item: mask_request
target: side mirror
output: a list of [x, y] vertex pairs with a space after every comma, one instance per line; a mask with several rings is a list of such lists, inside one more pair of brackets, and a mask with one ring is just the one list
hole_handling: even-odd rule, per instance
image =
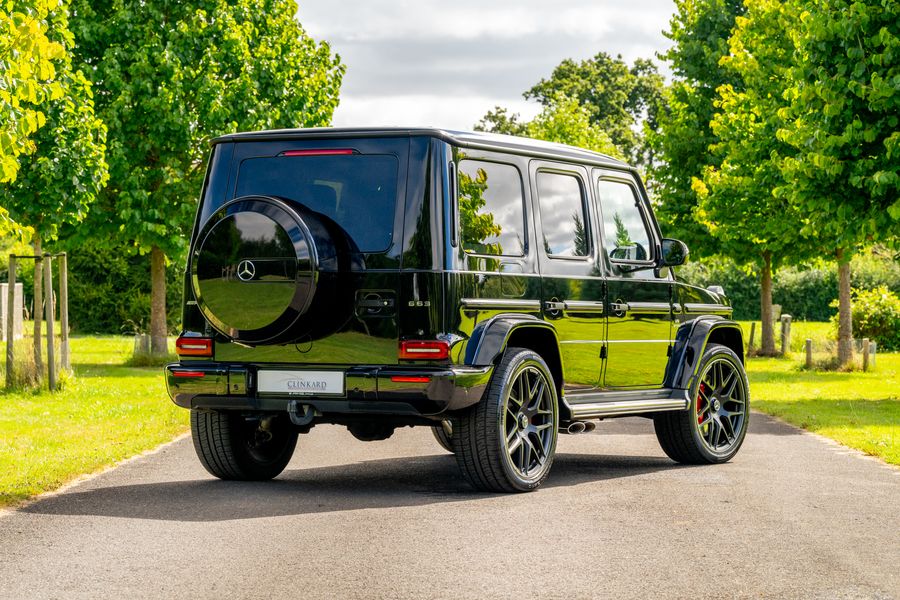
[[659, 262], [659, 267], [669, 267], [681, 265], [687, 260], [689, 254], [689, 250], [685, 243], [677, 239], [663, 238], [661, 245], [661, 256]]

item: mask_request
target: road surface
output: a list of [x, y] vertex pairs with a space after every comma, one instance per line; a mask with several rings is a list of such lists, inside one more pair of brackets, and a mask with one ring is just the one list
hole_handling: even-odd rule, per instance
[[403, 429], [385, 442], [358, 443], [342, 428], [324, 425], [301, 437], [293, 462], [276, 482], [231, 483], [214, 480], [200, 467], [188, 438], [0, 518], [0, 598], [616, 598], [697, 597], [900, 598], [900, 470], [755, 413], [744, 448], [729, 465], [689, 467], [675, 465], [660, 452], [648, 420], [633, 418], [602, 422], [595, 433], [561, 437], [557, 460], [546, 486], [533, 494], [490, 495], [471, 492], [458, 473], [453, 457], [438, 447], [427, 428]]

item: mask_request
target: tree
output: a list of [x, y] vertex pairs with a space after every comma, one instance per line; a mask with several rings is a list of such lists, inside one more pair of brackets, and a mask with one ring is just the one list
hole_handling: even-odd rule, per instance
[[718, 164], [709, 147], [715, 141], [710, 124], [716, 109], [714, 104], [719, 86], [734, 82], [734, 74], [719, 62], [729, 53], [728, 42], [737, 16], [745, 12], [743, 0], [676, 0], [676, 13], [670, 21], [670, 30], [664, 34], [673, 42], [672, 47], [659, 57], [669, 62], [675, 81], [665, 90], [663, 107], [657, 112], [657, 127], [648, 130], [647, 142], [654, 153], [655, 162], [649, 166], [648, 184], [657, 200], [656, 213], [666, 234], [686, 241], [695, 257], [718, 252], [718, 244], [705, 227], [696, 220], [695, 214], [699, 199], [692, 185], [693, 179], [700, 177], [706, 166]]
[[591, 122], [590, 110], [575, 99], [558, 93], [547, 103], [539, 114], [530, 122], [522, 122], [518, 114], [508, 115], [505, 109], [498, 107], [486, 115], [474, 128], [478, 131], [486, 131], [524, 136], [547, 141], [566, 144], [605, 154], [617, 158], [622, 158], [622, 152], [615, 146], [607, 133], [599, 126]]
[[[106, 128], [95, 116], [91, 86], [80, 71], [73, 70], [69, 54], [73, 46], [73, 37], [68, 27], [67, 9], [62, 7], [46, 16], [46, 40], [64, 50], [61, 57], [56, 60], [53, 84], [54, 91], [43, 101], [42, 126], [29, 140], [34, 152], [21, 156], [17, 178], [0, 189], [0, 203], [6, 207], [12, 220], [29, 228], [34, 254], [41, 255], [44, 241], [54, 239], [61, 224], [80, 222], [107, 179], [107, 166], [104, 159]], [[41, 346], [43, 289], [42, 262], [36, 262], [34, 274], [34, 361], [39, 374], [43, 367]]]
[[833, 251], [839, 262], [839, 315], [838, 362], [843, 365], [852, 360], [851, 276], [849, 262], [860, 243], [883, 240], [895, 243], [900, 229], [900, 65], [900, 4], [893, 2], [833, 0], [796, 0], [798, 17], [786, 31], [796, 48], [790, 67], [790, 80], [784, 95], [788, 104], [780, 113], [785, 122], [777, 136], [797, 151], [781, 163], [785, 184], [775, 192], [809, 217], [803, 224], [803, 231], [818, 238], [824, 248]]
[[638, 126], [646, 120], [651, 128], [655, 127], [657, 112], [661, 104], [663, 80], [652, 60], [637, 59], [630, 68], [620, 55], [614, 58], [605, 52], [599, 52], [593, 58], [579, 62], [569, 59], [562, 61], [554, 70], [549, 78], [543, 79], [524, 94], [526, 99], [535, 99], [546, 107], [555, 104], [560, 95], [575, 100], [587, 110], [589, 122], [607, 134], [613, 143], [632, 162], [639, 165], [648, 165], [652, 160], [652, 154], [646, 149]]
[[798, 232], [806, 216], [773, 194], [774, 190], [784, 184], [780, 165], [794, 150], [777, 139], [777, 131], [783, 125], [778, 112], [785, 104], [782, 94], [794, 49], [789, 37], [782, 34], [796, 18], [793, 6], [778, 0], [746, 0], [747, 14], [736, 18], [736, 26], [729, 42], [730, 52], [721, 59], [721, 65], [739, 85], [725, 84], [719, 87], [715, 113], [710, 124], [715, 141], [710, 145], [710, 156], [715, 163], [704, 170], [702, 180], [693, 182], [699, 198], [696, 216], [716, 240], [719, 251], [741, 263], [752, 261], [760, 265], [762, 341], [760, 353], [773, 356], [776, 352], [773, 325], [772, 294], [772, 274], [780, 263], [787, 259], [801, 260], [810, 256], [812, 248]]
[[[58, 1], [15, 0], [7, 3], [0, 9], [0, 71], [0, 183], [12, 181], [17, 177], [19, 156], [33, 151], [34, 145], [30, 138], [44, 123], [43, 104], [63, 96], [63, 88], [56, 79], [56, 68], [67, 56], [60, 39], [53, 39], [50, 20], [59, 8]], [[7, 212], [0, 207], [0, 226], [11, 227]]]
[[188, 2], [120, 0], [99, 4], [86, 0], [76, 0], [73, 25], [79, 44], [78, 57], [100, 91], [96, 99], [97, 111], [109, 128], [110, 182], [94, 212], [92, 236], [104, 230], [109, 236], [130, 241], [139, 254], [150, 253], [152, 289], [150, 324], [152, 353], [166, 353], [165, 265], [168, 258], [182, 256], [201, 186], [209, 140], [216, 135], [241, 130], [328, 125], [336, 105], [344, 67], [326, 44], [314, 41], [295, 19], [296, 5], [292, 0], [201, 0]]

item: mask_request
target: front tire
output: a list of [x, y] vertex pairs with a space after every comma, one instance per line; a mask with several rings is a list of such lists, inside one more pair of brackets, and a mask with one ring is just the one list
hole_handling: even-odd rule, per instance
[[722, 345], [710, 344], [705, 351], [698, 369], [699, 376], [690, 391], [692, 399], [687, 411], [660, 413], [654, 417], [655, 432], [662, 448], [669, 457], [678, 462], [688, 464], [716, 464], [728, 461], [738, 452], [746, 435], [749, 421], [749, 388], [746, 374], [739, 358], [732, 350]]
[[214, 476], [226, 480], [260, 481], [272, 479], [282, 472], [292, 457], [296, 444], [298, 435], [285, 416], [247, 417], [235, 412], [191, 409], [191, 431], [195, 450], [205, 469]]
[[463, 473], [473, 486], [481, 490], [495, 492], [521, 492], [534, 490], [547, 478], [554, 458], [559, 422], [557, 389], [547, 364], [539, 354], [525, 348], [508, 348], [495, 370], [488, 388], [480, 402], [461, 415], [454, 423], [452, 442], [457, 461]]

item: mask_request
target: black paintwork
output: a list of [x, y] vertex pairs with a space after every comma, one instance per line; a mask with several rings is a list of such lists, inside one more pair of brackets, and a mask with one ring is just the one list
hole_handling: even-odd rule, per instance
[[[687, 248], [661, 237], [637, 171], [621, 162], [590, 151], [520, 138], [429, 129], [292, 129], [231, 135], [215, 139], [192, 238], [191, 258], [185, 276], [184, 334], [215, 338], [213, 359], [186, 357], [167, 368], [168, 389], [180, 407], [284, 411], [292, 399], [314, 407], [317, 422], [395, 415], [397, 424], [429, 422], [478, 402], [494, 366], [508, 346], [530, 347], [544, 356], [562, 393], [564, 421], [570, 408], [626, 398], [677, 396], [691, 385], [697, 360], [708, 342], [725, 343], [742, 356], [741, 329], [725, 317], [731, 312], [726, 298], [676, 280], [672, 271]], [[360, 252], [341, 236], [340, 224], [312, 212], [299, 201], [246, 196], [254, 190], [239, 189], [237, 175], [243, 161], [295, 151], [352, 149], [355, 155], [391, 155], [398, 160], [397, 194], [390, 243], [383, 252]], [[519, 172], [524, 222], [518, 235], [526, 251], [520, 257], [467, 252], [459, 234], [457, 163], [466, 159], [504, 164]], [[581, 190], [586, 248], [569, 257], [553, 256], [545, 242], [536, 177], [542, 171], [576, 177]], [[598, 183], [612, 179], [631, 187], [651, 243], [636, 260], [625, 260], [606, 251]], [[345, 374], [345, 393], [338, 398], [259, 393], [256, 374], [262, 369], [338, 371]], [[405, 340], [445, 340], [451, 345], [450, 360], [416, 361], [398, 359], [398, 345]], [[243, 280], [232, 277], [241, 260], [269, 259], [265, 291], [258, 279]], [[264, 240], [253, 225], [241, 225], [258, 214], [276, 224]], [[174, 377], [184, 369], [207, 374], [202, 378]], [[233, 324], [217, 318], [216, 310], [229, 314]], [[282, 285], [292, 290], [278, 298]]]

